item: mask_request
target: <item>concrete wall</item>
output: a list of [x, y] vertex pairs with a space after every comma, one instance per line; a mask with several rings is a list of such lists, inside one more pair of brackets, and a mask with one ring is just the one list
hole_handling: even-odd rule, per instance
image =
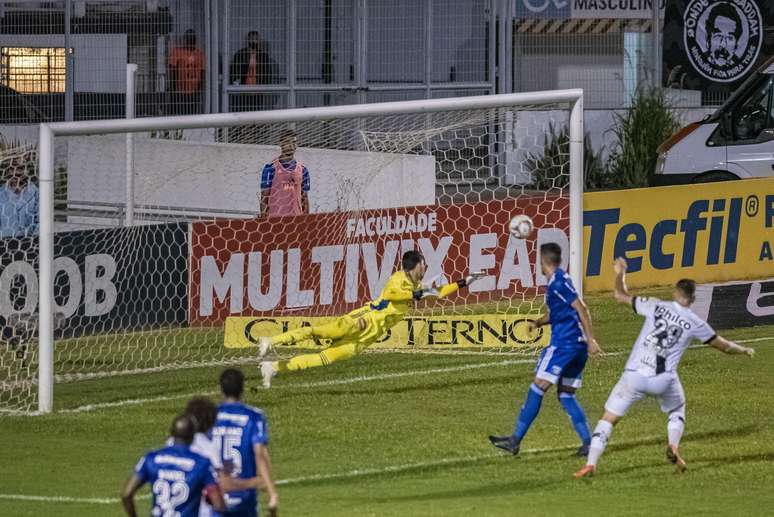
[[[135, 204], [181, 207], [206, 214], [213, 210], [243, 212], [242, 217], [251, 217], [258, 212], [260, 174], [264, 164], [271, 161], [279, 153], [276, 146], [230, 144], [165, 140], [136, 136], [135, 141]], [[430, 156], [424, 156], [301, 148], [296, 155], [308, 167], [311, 177], [310, 207], [312, 212], [424, 205], [434, 204], [435, 198], [435, 159]], [[69, 138], [67, 154], [68, 180], [68, 200], [93, 202], [124, 203], [126, 190], [125, 159], [125, 137], [121, 135]]]
[[622, 106], [624, 102], [624, 39], [622, 33], [600, 34], [596, 35], [582, 34], [549, 33], [547, 34], [517, 34], [514, 39], [514, 91], [535, 91], [571, 88], [583, 88], [585, 93], [584, 104], [586, 108]]

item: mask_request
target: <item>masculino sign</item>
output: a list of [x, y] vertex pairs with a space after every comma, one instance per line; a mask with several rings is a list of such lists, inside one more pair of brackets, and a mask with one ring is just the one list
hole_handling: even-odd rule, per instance
[[[311, 316], [339, 314], [353, 309], [377, 297], [390, 275], [398, 268], [401, 254], [411, 248], [421, 251], [429, 264], [426, 279], [438, 278], [439, 284], [457, 280], [471, 271], [484, 270], [489, 274], [470, 287], [455, 294], [452, 302], [476, 303], [512, 297], [535, 296], [545, 280], [536, 263], [536, 248], [544, 242], [558, 242], [569, 256], [568, 226], [569, 206], [566, 198], [546, 198], [542, 195], [467, 204], [420, 207], [253, 220], [225, 220], [192, 224], [192, 253], [191, 320], [194, 325], [221, 325], [226, 317], [289, 314]], [[507, 225], [513, 213], [527, 213], [540, 229], [533, 240], [518, 240], [508, 236]], [[449, 300], [442, 300], [434, 303], [446, 304]]]
[[658, 2], [663, 17], [666, 0], [572, 0], [572, 18], [617, 19], [650, 19], [653, 15], [653, 8], [654, 2]]
[[520, 18], [560, 19], [577, 18], [614, 19], [648, 19], [652, 17], [654, 1], [659, 3], [663, 15], [666, 0], [514, 0], [514, 17]]
[[699, 282], [713, 282], [770, 276], [774, 258], [774, 180], [762, 179], [730, 182], [609, 192], [587, 193], [584, 198], [585, 279], [586, 290], [610, 290], [613, 286], [612, 264], [615, 257], [624, 256], [629, 264], [628, 284], [633, 287], [670, 284], [683, 277], [693, 278]]
[[[372, 348], [429, 348], [448, 349], [471, 348], [498, 348], [533, 349], [548, 345], [550, 338], [550, 329], [547, 325], [531, 333], [528, 327], [529, 320], [535, 317], [515, 314], [507, 315], [485, 314], [481, 315], [454, 316], [444, 315], [423, 317], [417, 316], [406, 318], [386, 333]], [[228, 348], [256, 347], [260, 337], [274, 335], [303, 326], [325, 324], [333, 319], [328, 317], [305, 318], [299, 317], [228, 317], [225, 324], [224, 346]], [[309, 347], [329, 344], [310, 342], [298, 343], [298, 347]]]
[[[127, 228], [91, 230], [57, 233], [54, 237], [54, 310], [62, 317], [57, 329], [57, 337], [69, 337], [124, 330], [138, 330], [170, 325], [179, 325], [187, 323], [188, 269], [188, 237], [187, 224], [166, 224]], [[33, 239], [7, 239], [0, 242], [4, 252], [0, 255], [0, 316], [7, 319], [11, 315], [23, 316], [37, 314], [39, 299], [37, 242]]]

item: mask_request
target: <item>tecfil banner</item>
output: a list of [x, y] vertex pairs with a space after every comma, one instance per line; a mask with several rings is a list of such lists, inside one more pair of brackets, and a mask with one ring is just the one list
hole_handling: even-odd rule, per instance
[[631, 287], [653, 286], [671, 284], [682, 278], [692, 278], [701, 283], [770, 277], [774, 259], [774, 181], [768, 178], [742, 181], [605, 192], [585, 193], [584, 201], [585, 290], [613, 290], [612, 264], [615, 257], [626, 257], [629, 266], [627, 281]]
[[[537, 293], [545, 281], [536, 264], [536, 247], [545, 242], [558, 242], [569, 256], [568, 225], [569, 204], [566, 198], [547, 198], [540, 196], [475, 203], [323, 214], [309, 216], [204, 222], [192, 224], [191, 294], [190, 321], [195, 325], [220, 324], [229, 316], [256, 316], [264, 314], [319, 316], [343, 313], [377, 297], [390, 275], [399, 268], [401, 253], [413, 249], [421, 251], [428, 262], [427, 280], [437, 278], [436, 284], [452, 282], [475, 270], [485, 270], [490, 274], [468, 289], [459, 292], [452, 301], [473, 303]], [[506, 228], [511, 216], [522, 212], [532, 217], [539, 230], [531, 240], [518, 240], [509, 236]], [[449, 304], [443, 300], [429, 303]]]

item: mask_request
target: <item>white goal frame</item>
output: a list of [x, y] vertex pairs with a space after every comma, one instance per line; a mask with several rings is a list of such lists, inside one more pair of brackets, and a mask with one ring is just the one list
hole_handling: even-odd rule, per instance
[[583, 89], [564, 90], [382, 103], [327, 107], [185, 116], [106, 120], [41, 124], [39, 131], [39, 297], [38, 412], [49, 413], [53, 407], [54, 369], [53, 267], [54, 251], [54, 138], [60, 136], [68, 136], [142, 132], [177, 129], [194, 129], [283, 122], [295, 122], [383, 115], [418, 114], [445, 111], [484, 109], [558, 103], [570, 105], [569, 133], [570, 147], [569, 151], [570, 275], [578, 290], [582, 293], [583, 267], [582, 243], [583, 235]]

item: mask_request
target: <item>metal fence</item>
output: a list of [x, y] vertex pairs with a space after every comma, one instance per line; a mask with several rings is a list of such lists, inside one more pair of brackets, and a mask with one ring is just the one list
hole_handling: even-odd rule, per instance
[[635, 88], [657, 73], [658, 58], [654, 59], [652, 19], [554, 19], [552, 13], [527, 13], [522, 7], [532, 0], [64, 0], [43, 2], [0, 1], [0, 124], [26, 124], [49, 120], [82, 120], [125, 116], [125, 64], [137, 63], [136, 116], [147, 116], [302, 107], [581, 87], [586, 90], [586, 108], [612, 109], [625, 108]]

